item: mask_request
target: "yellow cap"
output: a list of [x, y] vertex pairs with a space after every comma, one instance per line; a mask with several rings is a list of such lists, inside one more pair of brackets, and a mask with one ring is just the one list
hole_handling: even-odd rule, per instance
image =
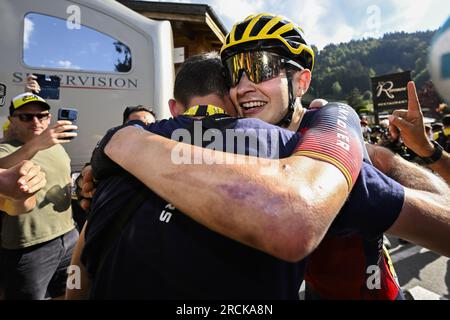
[[29, 92], [27, 92], [19, 95], [13, 98], [10, 107], [10, 114], [11, 116], [14, 112], [14, 111], [23, 106], [30, 103], [37, 103], [41, 105], [48, 110], [50, 109], [50, 105], [42, 98], [39, 96]]

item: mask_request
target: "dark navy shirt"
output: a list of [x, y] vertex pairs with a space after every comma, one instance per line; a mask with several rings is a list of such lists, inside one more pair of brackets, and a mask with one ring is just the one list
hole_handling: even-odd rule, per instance
[[[94, 276], [91, 298], [121, 299], [296, 299], [304, 273], [304, 263], [289, 263], [275, 258], [222, 236], [197, 223], [180, 212], [128, 174], [109, 178], [101, 182], [97, 189], [93, 202], [85, 239], [85, 248], [82, 259], [89, 273]], [[279, 144], [279, 157], [285, 157], [291, 154], [298, 141], [298, 135], [291, 132], [255, 119], [241, 119], [237, 121], [225, 118], [220, 120], [213, 125], [224, 129], [235, 128], [238, 133], [244, 131], [250, 136], [255, 136], [263, 147], [256, 151], [272, 150], [272, 143]], [[129, 203], [131, 198], [143, 188], [147, 193], [146, 201], [135, 213], [113, 245], [104, 267], [97, 273], [99, 252], [104, 246], [96, 242], [97, 236]], [[190, 132], [195, 131], [193, 118], [179, 117], [150, 125], [147, 129], [170, 138], [175, 129], [184, 128]], [[257, 155], [253, 144], [247, 140], [245, 154]], [[202, 129], [209, 129], [211, 123], [206, 123]], [[188, 196], [190, 190], [179, 190]], [[202, 144], [208, 145], [209, 141]]]

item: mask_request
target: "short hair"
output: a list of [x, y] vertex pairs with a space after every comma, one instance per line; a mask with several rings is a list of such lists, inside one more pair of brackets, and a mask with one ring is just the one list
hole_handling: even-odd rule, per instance
[[143, 106], [144, 105], [138, 105], [136, 106], [130, 106], [126, 107], [123, 113], [123, 124], [125, 124], [128, 120], [129, 116], [133, 113], [143, 111], [150, 113], [155, 119], [156, 121], [157, 119], [157, 118], [154, 112], [151, 108]]
[[192, 98], [198, 96], [202, 97], [211, 94], [216, 94], [222, 98], [223, 98], [229, 94], [229, 89], [224, 76], [224, 69], [219, 54], [216, 52], [208, 52], [195, 55], [187, 59], [181, 66], [176, 76], [174, 88], [174, 97], [177, 101], [186, 106]]

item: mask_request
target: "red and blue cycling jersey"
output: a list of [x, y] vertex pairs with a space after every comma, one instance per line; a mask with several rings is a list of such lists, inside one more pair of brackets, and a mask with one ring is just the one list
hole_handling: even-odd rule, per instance
[[[394, 222], [400, 211], [402, 202], [392, 200], [403, 197], [401, 187], [381, 188], [382, 185], [391, 185], [395, 183], [380, 173], [374, 168], [364, 163], [360, 174], [357, 178], [354, 171], [346, 175], [351, 176], [354, 186], [349, 198], [341, 212], [346, 212], [346, 215], [338, 215], [327, 235], [315, 251], [308, 257], [305, 278], [307, 285], [307, 296], [314, 296], [323, 299], [356, 299], [373, 300], [377, 299], [390, 300], [399, 299], [403, 297], [387, 252], [383, 250], [382, 243], [383, 232]], [[338, 126], [338, 133], [335, 129], [337, 119], [327, 116], [323, 111], [311, 110], [306, 113], [299, 129], [303, 137], [308, 137], [306, 143], [302, 143], [298, 149], [307, 151], [299, 154], [309, 155], [313, 154], [311, 150], [319, 152], [314, 157], [321, 159], [320, 150], [330, 145], [335, 146], [336, 151], [333, 156], [334, 160], [347, 165], [348, 170], [356, 167], [356, 162], [361, 158], [355, 143], [362, 143], [362, 139], [354, 139], [355, 135], [350, 136], [354, 141], [349, 143], [344, 131], [340, 135], [340, 128], [344, 128], [353, 133], [360, 132], [359, 123], [347, 122]], [[371, 192], [365, 187], [369, 185], [379, 184], [380, 188], [375, 192]], [[391, 222], [386, 224], [386, 211], [391, 211]], [[346, 116], [345, 105], [341, 105], [342, 110], [338, 116]], [[344, 152], [346, 148], [336, 148], [347, 143], [349, 152]], [[370, 161], [366, 152], [362, 154], [366, 162]], [[317, 129], [329, 127], [328, 133]], [[362, 146], [364, 152], [366, 147]]]

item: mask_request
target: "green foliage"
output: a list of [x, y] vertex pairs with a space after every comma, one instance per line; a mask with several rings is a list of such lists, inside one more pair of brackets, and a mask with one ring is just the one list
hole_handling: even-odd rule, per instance
[[[332, 100], [351, 100], [355, 105], [350, 104], [356, 109], [361, 108], [371, 102], [371, 98], [367, 92], [371, 92], [371, 83], [370, 78], [379, 75], [410, 70], [412, 77], [416, 82], [418, 88], [425, 84], [430, 78], [427, 68], [428, 50], [434, 31], [410, 33], [401, 32], [386, 34], [380, 39], [368, 39], [348, 42], [337, 45], [331, 43], [316, 55], [316, 64], [314, 69], [311, 93], [316, 97]], [[359, 90], [357, 98], [355, 89]], [[360, 92], [364, 92], [364, 97], [361, 96]]]
[[353, 89], [352, 89], [346, 99], [347, 100], [347, 104], [349, 105], [356, 110], [362, 109], [366, 104], [359, 90], [360, 89], [355, 88]]
[[339, 96], [342, 91], [342, 88], [339, 82], [340, 81], [337, 81], [333, 83], [332, 87], [332, 91], [333, 95], [338, 96]]

